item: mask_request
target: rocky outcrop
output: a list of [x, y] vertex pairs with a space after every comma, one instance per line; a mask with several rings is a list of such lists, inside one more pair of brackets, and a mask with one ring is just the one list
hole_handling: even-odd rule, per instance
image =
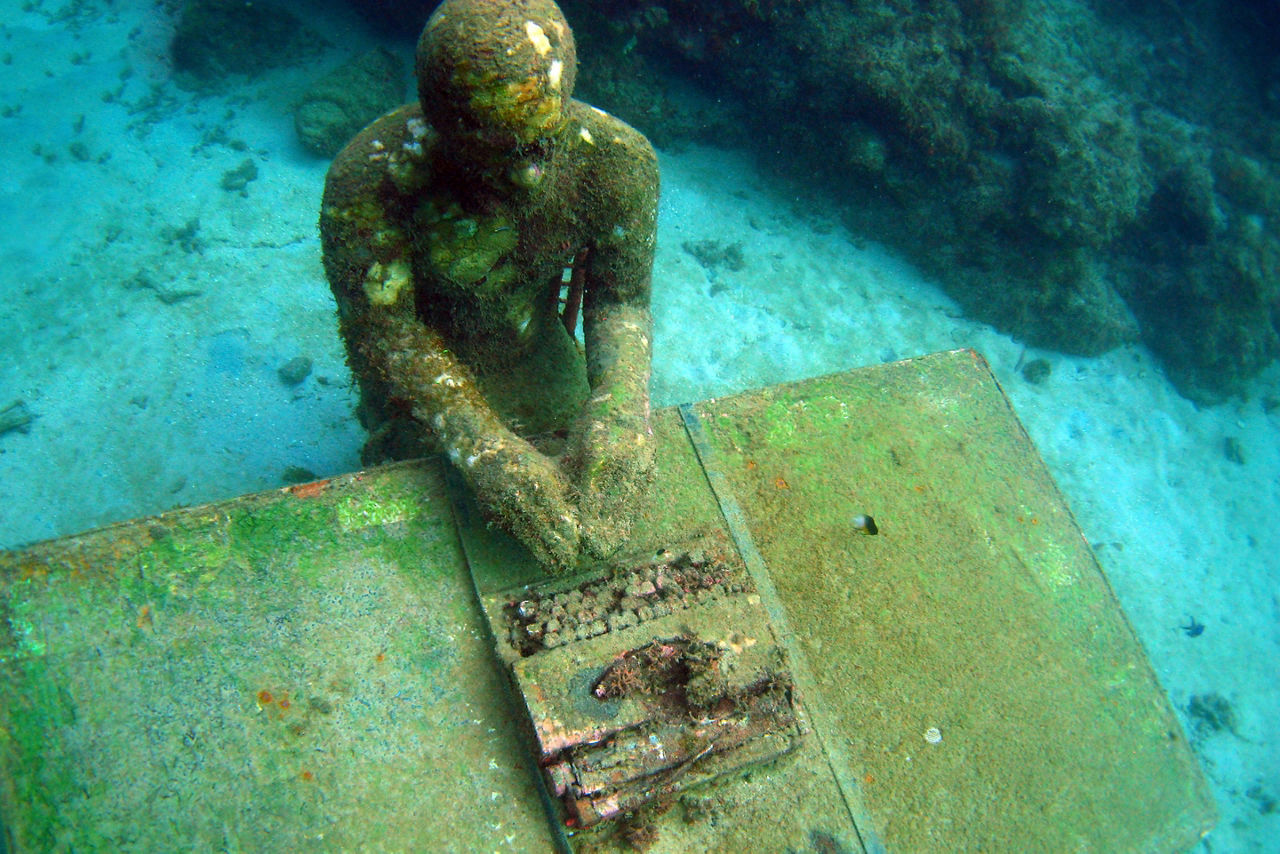
[[378, 48], [361, 55], [340, 66], [314, 83], [302, 97], [295, 110], [295, 126], [299, 139], [307, 149], [321, 156], [332, 157], [357, 133], [376, 118], [406, 102], [404, 63], [388, 50]]

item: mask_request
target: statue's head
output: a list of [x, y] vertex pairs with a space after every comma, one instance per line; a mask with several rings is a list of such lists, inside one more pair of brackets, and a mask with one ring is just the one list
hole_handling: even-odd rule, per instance
[[444, 138], [455, 138], [488, 150], [515, 151], [550, 137], [563, 126], [565, 106], [571, 97], [576, 75], [576, 54], [573, 36], [558, 5], [550, 0], [444, 0], [427, 22], [416, 49], [416, 73], [420, 102], [426, 118]]

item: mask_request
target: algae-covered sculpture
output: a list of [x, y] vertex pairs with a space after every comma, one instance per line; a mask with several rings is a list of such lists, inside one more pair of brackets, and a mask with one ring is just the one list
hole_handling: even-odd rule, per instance
[[[655, 152], [642, 134], [604, 112], [571, 99], [577, 65], [573, 36], [558, 6], [550, 0], [445, 0], [428, 21], [417, 47], [416, 71], [420, 101], [379, 118], [338, 154], [327, 176], [320, 223], [326, 272], [338, 304], [341, 330], [361, 392], [360, 416], [371, 436], [365, 448], [366, 463], [442, 450], [463, 475], [489, 518], [514, 535], [550, 570], [567, 570], [585, 557], [606, 557], [624, 541], [653, 469], [648, 390], [651, 351], [650, 280], [654, 252], [658, 178]], [[555, 436], [556, 457], [544, 454], [524, 436]], [[573, 337], [580, 309], [585, 350]]]

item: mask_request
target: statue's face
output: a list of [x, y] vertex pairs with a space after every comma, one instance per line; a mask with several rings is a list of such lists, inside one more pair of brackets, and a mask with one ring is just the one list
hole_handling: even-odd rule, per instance
[[433, 126], [454, 144], [473, 145], [483, 149], [513, 151], [530, 147], [554, 135], [564, 124], [564, 107], [571, 96], [576, 70], [576, 54], [572, 34], [557, 5], [549, 0], [446, 0], [430, 18], [419, 41], [416, 64], [420, 98], [424, 113]]

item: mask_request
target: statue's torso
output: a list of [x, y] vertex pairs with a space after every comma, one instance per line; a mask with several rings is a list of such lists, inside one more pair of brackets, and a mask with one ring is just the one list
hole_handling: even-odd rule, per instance
[[415, 314], [443, 337], [473, 372], [482, 391], [498, 411], [534, 430], [563, 425], [585, 398], [587, 389], [581, 349], [559, 321], [561, 285], [576, 254], [588, 243], [585, 226], [574, 213], [578, 172], [567, 161], [538, 164], [543, 179], [530, 188], [496, 181], [496, 186], [457, 170], [413, 104], [384, 116], [363, 132], [336, 160], [326, 186], [325, 217], [343, 225], [322, 224], [329, 277], [343, 313], [361, 310], [368, 301], [367, 271], [373, 262], [397, 258], [409, 262]]

